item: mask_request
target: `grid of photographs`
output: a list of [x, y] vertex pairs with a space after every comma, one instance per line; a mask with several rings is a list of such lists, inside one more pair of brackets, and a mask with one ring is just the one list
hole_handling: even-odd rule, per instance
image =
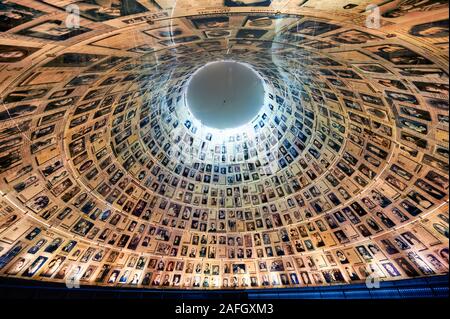
[[[365, 282], [367, 277], [394, 280], [448, 273], [448, 85], [448, 1], [379, 1], [382, 21], [379, 29], [365, 28], [367, 1], [287, 1], [282, 7], [278, 1], [239, 1], [203, 0], [194, 9], [182, 0], [175, 9], [170, 1], [115, 0], [107, 6], [101, 1], [0, 1], [0, 276], [85, 285], [186, 289], [281, 288]], [[224, 60], [241, 62], [250, 66], [265, 82], [264, 106], [250, 123], [237, 130], [220, 131], [205, 126], [191, 114], [186, 104], [186, 91], [192, 74], [205, 63]], [[66, 26], [69, 5], [77, 5], [80, 12], [79, 29]]]

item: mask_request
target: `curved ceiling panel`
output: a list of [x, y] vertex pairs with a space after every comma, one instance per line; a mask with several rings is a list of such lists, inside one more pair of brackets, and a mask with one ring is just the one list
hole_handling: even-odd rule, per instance
[[[380, 7], [368, 6], [369, 1], [257, 1], [208, 0], [200, 1], [94, 1], [0, 1], [0, 95], [0, 275], [38, 280], [95, 285], [209, 289], [283, 287], [364, 282], [367, 277], [389, 280], [448, 273], [448, 1], [379, 1]], [[264, 105], [246, 120], [239, 113], [227, 114], [239, 122], [239, 128], [229, 129], [219, 110], [208, 115], [217, 125], [205, 125], [189, 111], [187, 95], [190, 79], [203, 65], [219, 61], [233, 61], [247, 65], [262, 79], [264, 88], [259, 99]], [[212, 87], [227, 86], [227, 77], [211, 77]], [[250, 90], [250, 85], [235, 91]]]

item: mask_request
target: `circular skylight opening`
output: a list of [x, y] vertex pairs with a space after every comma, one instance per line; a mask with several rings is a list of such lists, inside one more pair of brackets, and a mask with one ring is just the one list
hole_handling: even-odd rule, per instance
[[247, 65], [232, 61], [221, 61], [207, 64], [195, 72], [190, 80], [187, 88], [186, 99], [190, 111], [196, 119], [200, 121], [203, 125], [221, 130], [235, 128], [251, 122], [259, 112], [263, 106], [265, 93], [263, 81], [259, 75]]

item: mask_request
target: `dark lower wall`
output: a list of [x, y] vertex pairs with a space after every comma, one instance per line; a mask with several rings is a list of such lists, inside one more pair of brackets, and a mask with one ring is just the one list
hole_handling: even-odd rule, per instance
[[0, 299], [64, 299], [68, 300], [77, 299], [152, 299], [169, 300], [228, 299], [251, 300], [298, 299], [337, 299], [341, 300], [348, 299], [352, 300], [359, 299], [416, 299], [449, 298], [449, 276], [439, 276], [397, 281], [381, 282], [379, 288], [368, 289], [364, 284], [343, 285], [335, 286], [254, 290], [234, 290], [230, 291], [224, 290], [215, 291], [211, 290], [177, 290], [121, 289], [106, 287], [93, 287], [85, 286], [69, 289], [60, 284], [32, 281], [0, 278]]

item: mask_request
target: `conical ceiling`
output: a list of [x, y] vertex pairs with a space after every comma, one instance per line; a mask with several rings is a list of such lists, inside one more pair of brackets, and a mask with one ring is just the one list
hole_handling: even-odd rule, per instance
[[[395, 280], [448, 273], [448, 1], [353, 1], [329, 0], [242, 1], [224, 0], [22, 1], [0, 1], [0, 97], [0, 276], [73, 284], [159, 288], [210, 289], [320, 286], [364, 282], [368, 279]], [[186, 98], [191, 76], [210, 62], [233, 61], [248, 66], [264, 81], [263, 106], [247, 122], [234, 129], [206, 125], [191, 112]]]

